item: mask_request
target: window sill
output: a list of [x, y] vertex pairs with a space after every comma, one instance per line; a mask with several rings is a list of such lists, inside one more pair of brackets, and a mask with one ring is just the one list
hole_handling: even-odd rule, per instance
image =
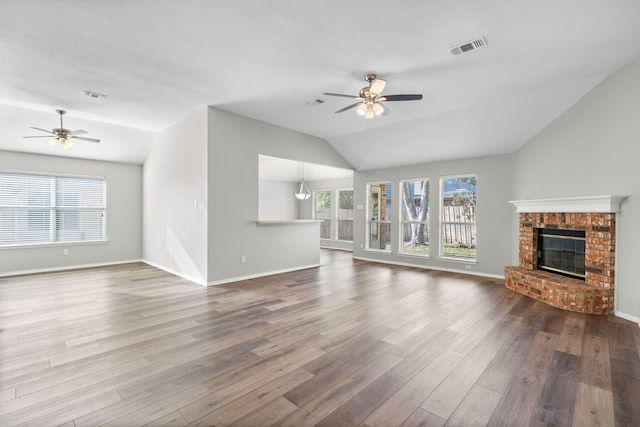
[[420, 259], [431, 259], [431, 257], [429, 254], [421, 255], [414, 254], [408, 253], [399, 253], [396, 255], [409, 258]]
[[288, 224], [294, 224], [315, 223], [319, 223], [324, 222], [321, 220], [259, 220], [254, 222], [258, 225], [267, 225]]
[[22, 249], [41, 248], [51, 247], [70, 246], [82, 246], [87, 245], [106, 244], [110, 241], [107, 239], [102, 240], [86, 241], [51, 242], [43, 243], [13, 244], [15, 245], [0, 245], [0, 250]]
[[367, 252], [381, 254], [387, 255], [391, 255], [391, 251], [373, 249], [369, 248], [368, 248], [363, 249]]
[[448, 257], [438, 256], [437, 259], [440, 260], [444, 261], [461, 263], [466, 264], [477, 264], [477, 260], [475, 259], [456, 258], [452, 257]]

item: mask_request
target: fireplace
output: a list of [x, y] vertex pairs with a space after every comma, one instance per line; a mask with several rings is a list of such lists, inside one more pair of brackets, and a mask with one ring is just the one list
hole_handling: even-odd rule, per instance
[[568, 230], [548, 228], [538, 228], [537, 269], [547, 271], [585, 281], [585, 259], [586, 239], [584, 230]]
[[608, 314], [613, 311], [615, 287], [616, 214], [623, 196], [599, 196], [587, 198], [551, 199], [510, 202], [516, 205], [519, 216], [519, 266], [505, 267], [505, 286], [511, 289], [540, 301], [566, 310], [596, 314]]

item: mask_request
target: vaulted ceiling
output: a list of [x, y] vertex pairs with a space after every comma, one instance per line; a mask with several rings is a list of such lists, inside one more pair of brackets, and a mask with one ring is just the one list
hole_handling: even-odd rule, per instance
[[[288, 0], [132, 0], [92, 1], [2, 0], [0, 18], [0, 149], [142, 164], [152, 142], [154, 133], [209, 105], [326, 139], [358, 170], [514, 152], [612, 72], [640, 58], [640, 3], [636, 0], [471, 0], [467, 1], [425, 0], [326, 0], [310, 1]], [[354, 101], [344, 98], [323, 96], [324, 91], [357, 95], [369, 71], [388, 81], [385, 94], [422, 93], [422, 101], [387, 102], [391, 115], [365, 120], [353, 110], [338, 114], [333, 113]], [[57, 108], [66, 109], [65, 127], [88, 130], [88, 136], [102, 139], [100, 144], [79, 142], [68, 151], [48, 146], [45, 139], [22, 139], [38, 133], [28, 127], [57, 128]], [[450, 48], [483, 36], [487, 46], [454, 56]], [[109, 95], [106, 99], [87, 96], [86, 91]]]

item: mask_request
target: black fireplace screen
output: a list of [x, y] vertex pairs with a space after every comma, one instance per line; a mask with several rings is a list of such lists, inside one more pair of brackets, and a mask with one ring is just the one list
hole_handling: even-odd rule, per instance
[[549, 229], [544, 228], [539, 230], [538, 235], [538, 268], [567, 276], [584, 280], [585, 276], [585, 231]]

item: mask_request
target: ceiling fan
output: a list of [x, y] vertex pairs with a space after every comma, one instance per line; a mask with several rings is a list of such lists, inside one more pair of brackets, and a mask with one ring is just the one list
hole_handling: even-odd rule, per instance
[[76, 139], [90, 142], [99, 143], [99, 139], [77, 136], [88, 133], [84, 130], [80, 129], [72, 131], [64, 128], [62, 116], [66, 114], [66, 110], [55, 110], [60, 116], [60, 128], [55, 128], [51, 131], [36, 127], [32, 127], [30, 128], [48, 133], [50, 135], [28, 136], [23, 136], [23, 138], [51, 138], [49, 142], [53, 147], [59, 144], [64, 148], [69, 148], [74, 145], [72, 139]]
[[390, 110], [381, 102], [422, 100], [422, 94], [412, 94], [390, 95], [382, 96], [381, 93], [385, 87], [387, 82], [383, 79], [377, 78], [376, 74], [367, 74], [364, 79], [370, 84], [361, 89], [358, 96], [334, 93], [324, 93], [324, 95], [351, 98], [359, 101], [354, 103], [335, 112], [340, 113], [351, 109], [357, 107], [357, 113], [362, 116], [368, 119], [377, 116], [390, 114]]

